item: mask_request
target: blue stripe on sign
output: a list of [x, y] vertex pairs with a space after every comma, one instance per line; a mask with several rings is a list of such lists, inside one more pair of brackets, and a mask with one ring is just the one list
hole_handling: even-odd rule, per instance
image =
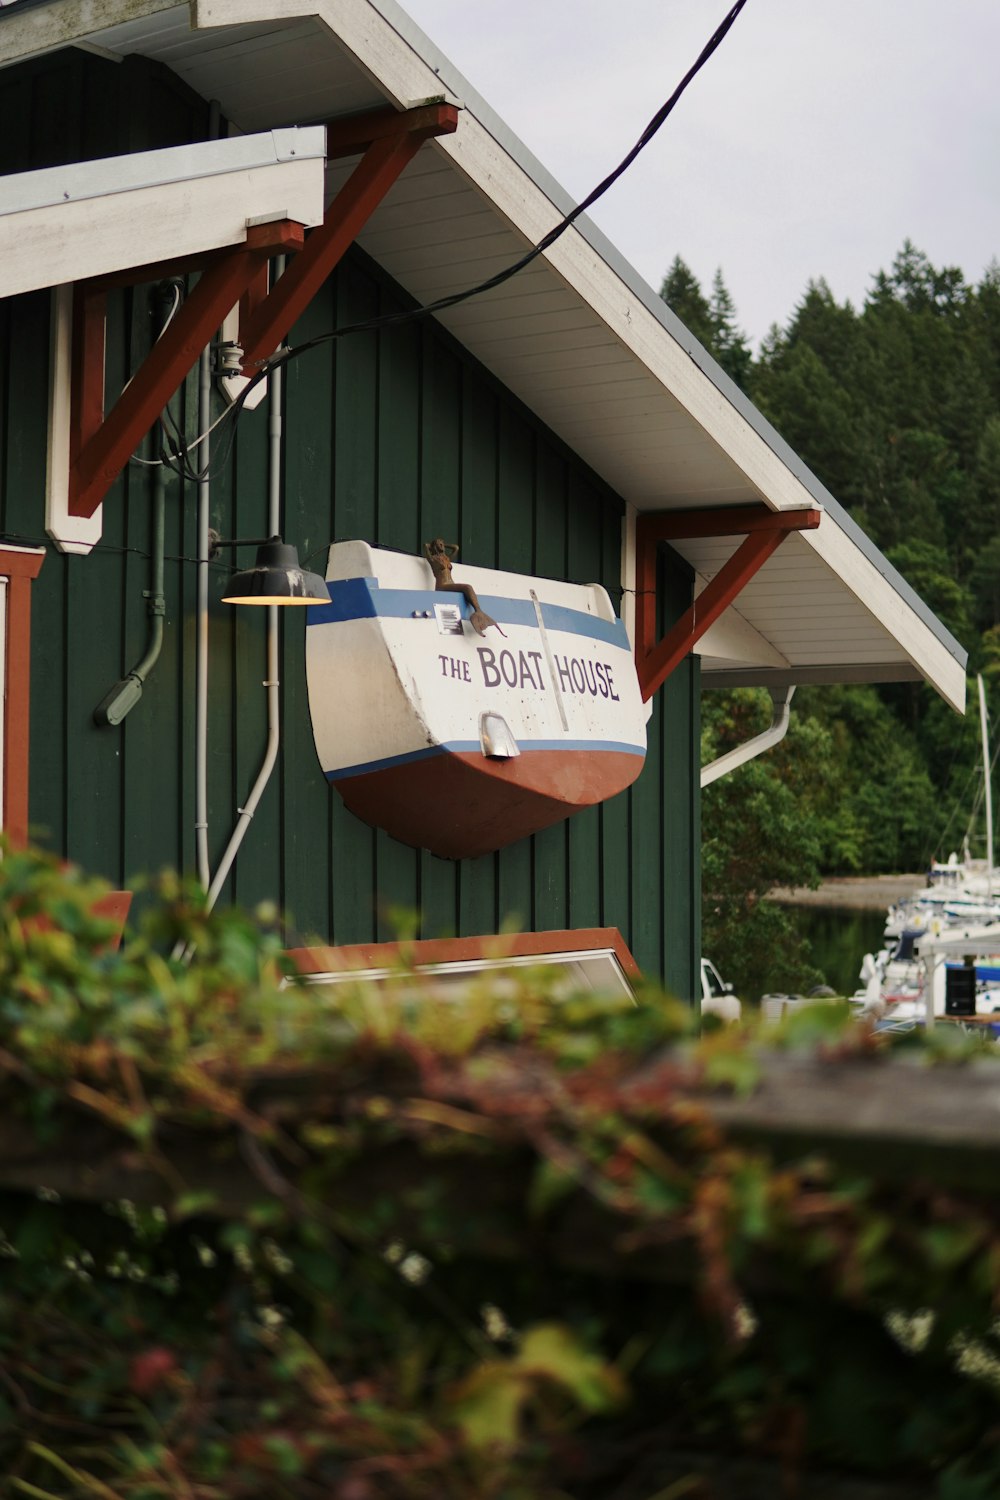
[[629, 651], [630, 645], [624, 625], [620, 620], [608, 621], [562, 606], [542, 604], [543, 619], [547, 629], [588, 636]]
[[327, 605], [310, 605], [307, 609], [307, 625], [341, 622], [352, 619], [376, 617], [377, 612], [372, 595], [378, 588], [377, 580], [369, 578], [353, 579], [326, 583], [331, 602]]
[[[325, 772], [326, 778], [332, 782], [360, 775], [398, 767], [445, 753], [481, 752], [481, 745], [477, 740], [447, 742], [437, 746], [426, 747], [413, 751]], [[518, 743], [522, 753], [543, 750], [557, 750], [625, 753], [645, 757], [645, 747], [621, 742], [585, 740], [538, 740]]]
[[[436, 603], [457, 603], [464, 619], [472, 613], [461, 595], [446, 591], [382, 589], [375, 578], [358, 578], [327, 583], [330, 605], [309, 605], [307, 612], [307, 625], [336, 623], [365, 618], [411, 618], [433, 608]], [[562, 606], [542, 604], [542, 615], [546, 628], [599, 640], [625, 650], [630, 648], [622, 621], [606, 621], [586, 612]], [[481, 608], [500, 624], [538, 628], [533, 601], [494, 596], [480, 595]]]

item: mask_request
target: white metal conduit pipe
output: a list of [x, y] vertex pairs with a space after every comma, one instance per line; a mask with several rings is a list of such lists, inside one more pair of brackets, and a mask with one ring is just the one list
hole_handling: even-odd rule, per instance
[[991, 762], [989, 750], [988, 719], [984, 683], [982, 674], [977, 674], [977, 681], [980, 710], [980, 719], [984, 780], [986, 822], [987, 898], [992, 900], [994, 881], [994, 845], [991, 773]]
[[786, 734], [789, 725], [791, 701], [795, 690], [793, 685], [780, 690], [774, 689], [770, 690], [773, 706], [772, 724], [766, 731], [721, 756], [701, 769], [700, 784], [702, 789], [778, 744]]
[[197, 567], [196, 705], [195, 824], [197, 872], [202, 886], [207, 889], [210, 882], [210, 864], [208, 834], [208, 787], [207, 764], [209, 636], [209, 582], [211, 481], [208, 474], [211, 456], [211, 405], [212, 353], [210, 345], [202, 353], [199, 364], [198, 430], [205, 434], [197, 452], [202, 478], [198, 483], [197, 536]]
[[[261, 766], [244, 806], [238, 809], [237, 822], [207, 892], [206, 909], [212, 909], [227, 878], [277, 761], [280, 741], [279, 648], [279, 606], [269, 605], [267, 609], [267, 673], [264, 685], [267, 692], [267, 739]], [[268, 431], [268, 536], [281, 535], [281, 484], [283, 371], [279, 367], [269, 372], [268, 381], [269, 422]], [[280, 276], [284, 269], [285, 257], [276, 257], [275, 276]]]
[[[204, 435], [198, 450], [198, 460], [203, 477], [198, 484], [196, 555], [198, 560], [196, 614], [195, 815], [196, 864], [200, 883], [207, 889], [210, 882], [210, 862], [208, 832], [208, 781], [207, 758], [208, 724], [210, 537], [211, 478], [209, 474], [211, 455], [211, 427], [212, 347], [208, 344], [200, 355], [198, 389], [198, 431]], [[221, 126], [221, 104], [216, 98], [209, 103], [208, 139], [218, 139]]]

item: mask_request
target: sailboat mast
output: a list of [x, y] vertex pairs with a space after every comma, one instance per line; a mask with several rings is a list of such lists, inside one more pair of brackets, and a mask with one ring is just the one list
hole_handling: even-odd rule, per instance
[[980, 673], [977, 677], [980, 711], [986, 818], [987, 871], [987, 897], [992, 898], [993, 870], [994, 859], [991, 774], [987, 722], [987, 713], [983, 678]]

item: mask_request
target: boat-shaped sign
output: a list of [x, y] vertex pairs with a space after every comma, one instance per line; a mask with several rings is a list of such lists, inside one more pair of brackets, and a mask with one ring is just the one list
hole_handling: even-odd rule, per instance
[[490, 623], [482, 635], [471, 624], [472, 609], [462, 594], [436, 590], [428, 561], [355, 541], [331, 545], [326, 576], [330, 605], [309, 606], [306, 653], [308, 692], [315, 743], [322, 769], [354, 814], [407, 844], [450, 858], [474, 857], [497, 849], [626, 789], [637, 777], [645, 760], [647, 707], [642, 701], [629, 641], [604, 589], [456, 564], [456, 582], [471, 584]]

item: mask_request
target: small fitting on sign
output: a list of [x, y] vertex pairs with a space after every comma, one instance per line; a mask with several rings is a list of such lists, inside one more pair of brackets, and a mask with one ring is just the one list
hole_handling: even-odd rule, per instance
[[242, 375], [243, 348], [238, 342], [232, 341], [221, 342], [214, 346], [215, 360], [215, 375], [221, 378], [234, 378]]

